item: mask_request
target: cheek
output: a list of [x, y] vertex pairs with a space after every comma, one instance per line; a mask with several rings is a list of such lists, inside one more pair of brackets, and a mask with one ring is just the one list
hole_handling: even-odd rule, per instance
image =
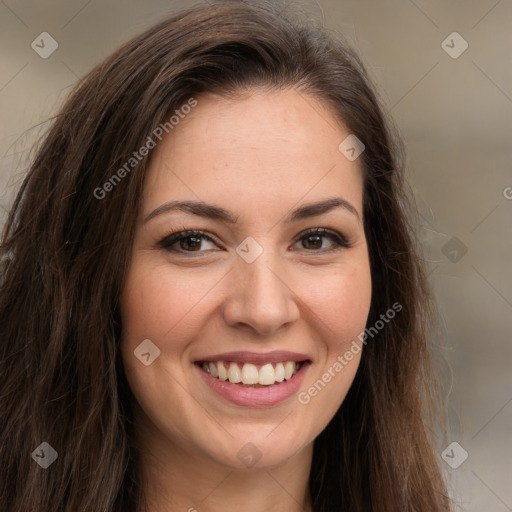
[[309, 306], [318, 317], [322, 324], [329, 350], [341, 349], [355, 337], [364, 330], [370, 308], [372, 291], [369, 265], [364, 260], [359, 263], [345, 267], [330, 274], [327, 279], [317, 280], [318, 286], [308, 286], [307, 302]]
[[201, 308], [201, 304], [205, 289], [210, 288], [208, 280], [191, 274], [170, 272], [166, 266], [139, 266], [135, 271], [131, 272], [127, 280], [121, 303], [121, 314], [123, 321], [123, 333], [126, 340], [131, 345], [139, 339], [149, 338], [166, 350], [175, 348], [176, 342], [167, 347], [169, 339], [179, 340], [182, 336], [177, 336], [178, 332], [182, 333], [183, 329], [188, 330], [199, 323], [194, 321], [194, 317]]
[[[136, 400], [146, 415], [164, 431], [172, 424], [174, 429], [178, 429], [179, 421], [173, 419], [167, 424], [157, 411], [183, 408], [179, 385], [174, 390], [175, 382], [183, 380], [183, 368], [181, 363], [187, 354], [186, 349], [190, 341], [200, 328], [195, 310], [201, 310], [200, 298], [204, 295], [199, 278], [195, 281], [189, 277], [183, 278], [175, 273], [171, 273], [167, 267], [157, 263], [152, 265], [143, 264], [136, 259], [127, 277], [120, 305], [122, 325], [121, 353], [127, 379]], [[148, 347], [146, 340], [150, 340], [158, 350], [157, 357], [153, 359], [152, 344], [142, 353], [149, 352], [150, 363], [147, 367], [134, 353], [142, 352], [139, 348], [143, 342]]]
[[322, 428], [330, 421], [343, 401], [352, 383], [358, 368], [362, 353], [362, 346], [360, 335], [364, 332], [370, 307], [372, 291], [370, 269], [365, 260], [361, 259], [356, 265], [346, 266], [334, 273], [327, 280], [323, 278], [318, 286], [309, 288], [308, 305], [318, 318], [315, 327], [314, 337], [317, 342], [318, 353], [321, 354], [318, 364], [314, 365], [301, 394], [298, 397], [299, 403], [315, 409], [316, 425]]
[[[154, 391], [161, 389], [163, 381], [171, 375], [179, 380], [185, 379], [189, 363], [189, 347], [194, 347], [194, 341], [200, 336], [202, 328], [211, 311], [211, 301], [215, 294], [215, 285], [219, 280], [219, 276], [212, 272], [174, 272], [160, 262], [149, 263], [135, 259], [127, 278], [120, 305], [122, 325], [121, 353], [126, 375], [131, 388], [140, 405], [151, 417], [150, 411], [164, 410], [170, 403], [179, 408], [179, 393], [172, 394], [165, 392], [162, 396]], [[136, 357], [136, 353], [147, 353], [138, 348], [149, 339], [157, 348], [160, 355], [147, 367]]]

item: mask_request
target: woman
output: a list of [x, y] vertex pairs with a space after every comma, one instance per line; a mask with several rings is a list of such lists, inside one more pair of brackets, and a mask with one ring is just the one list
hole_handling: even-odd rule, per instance
[[0, 504], [3, 511], [264, 511], [450, 511], [450, 507], [429, 432], [437, 392], [426, 336], [430, 297], [409, 224], [399, 155], [362, 64], [351, 50], [314, 28], [288, 18], [270, 6], [223, 2], [184, 10], [133, 39], [94, 69], [78, 86], [54, 121], [11, 209], [2, 240], [3, 267], [0, 298], [1, 466]]

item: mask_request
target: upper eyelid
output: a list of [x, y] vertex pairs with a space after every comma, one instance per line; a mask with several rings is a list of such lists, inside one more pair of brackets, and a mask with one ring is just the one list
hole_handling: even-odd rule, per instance
[[[169, 246], [175, 244], [181, 239], [196, 235], [196, 236], [205, 238], [218, 245], [217, 237], [203, 230], [198, 229], [186, 228], [184, 227], [182, 230], [172, 233], [161, 240], [158, 244], [167, 248], [164, 246], [165, 242], [174, 237], [175, 238]], [[333, 229], [320, 227], [309, 228], [302, 231], [296, 235], [296, 240], [298, 241], [307, 235], [316, 235], [324, 237], [339, 238], [342, 243], [337, 245], [343, 246], [343, 244], [350, 246], [350, 242], [344, 234]], [[204, 251], [196, 251], [200, 253]]]

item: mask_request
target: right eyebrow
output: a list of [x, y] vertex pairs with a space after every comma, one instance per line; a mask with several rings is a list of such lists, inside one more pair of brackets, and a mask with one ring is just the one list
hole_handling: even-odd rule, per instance
[[235, 224], [238, 220], [238, 216], [235, 216], [232, 212], [220, 207], [199, 201], [170, 201], [161, 205], [154, 210], [145, 218], [143, 222], [146, 223], [157, 216], [175, 210], [182, 211], [202, 217], [223, 221], [229, 224]]

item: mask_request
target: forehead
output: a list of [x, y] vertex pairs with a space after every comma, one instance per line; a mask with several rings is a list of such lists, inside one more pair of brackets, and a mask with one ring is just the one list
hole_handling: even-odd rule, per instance
[[263, 206], [268, 203], [278, 206], [289, 206], [302, 198], [307, 201], [340, 193], [362, 214], [362, 176], [359, 161], [349, 161], [337, 148], [349, 133], [324, 104], [304, 93], [290, 89], [275, 92], [253, 91], [234, 100], [211, 94], [196, 97], [197, 105], [177, 123], [155, 148], [146, 179], [144, 201], [145, 212], [170, 199], [193, 199], [239, 206], [239, 211], [252, 205]]

